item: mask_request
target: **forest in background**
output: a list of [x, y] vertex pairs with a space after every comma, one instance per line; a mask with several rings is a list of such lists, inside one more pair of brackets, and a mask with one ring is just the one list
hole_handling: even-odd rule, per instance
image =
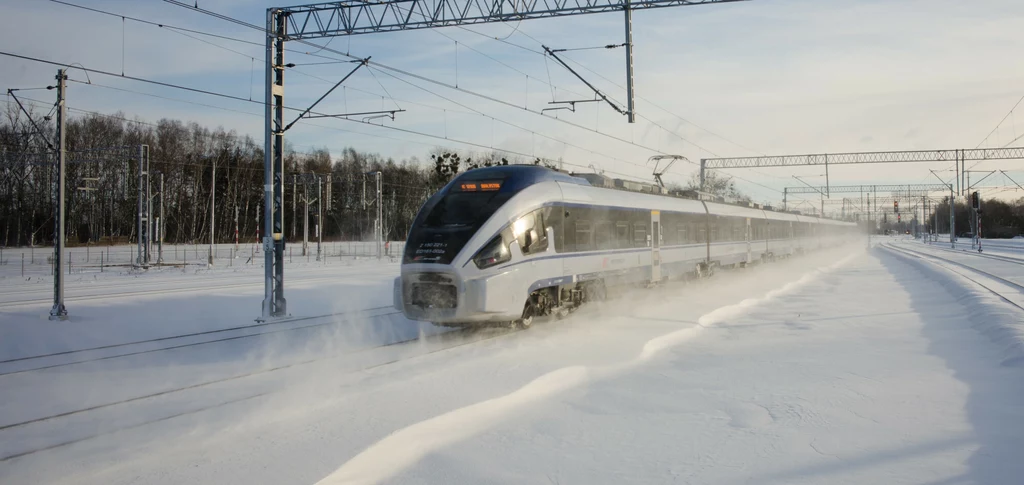
[[[263, 142], [221, 128], [211, 129], [194, 122], [165, 119], [152, 123], [117, 115], [87, 114], [69, 117], [67, 128], [66, 234], [69, 245], [127, 243], [135, 240], [138, 184], [138, 163], [133, 150], [93, 151], [101, 148], [149, 145], [154, 217], [158, 215], [159, 195], [157, 172], [164, 177], [164, 241], [170, 243], [209, 242], [211, 177], [215, 177], [215, 241], [234, 242], [236, 213], [239, 242], [255, 242], [263, 219]], [[428, 151], [426, 159], [413, 158], [397, 160], [348, 148], [333, 157], [326, 148], [302, 153], [286, 146], [285, 237], [291, 242], [303, 239], [304, 198], [316, 199], [316, 186], [293, 182], [292, 174], [317, 174], [330, 179], [330, 190], [325, 189], [323, 236], [326, 241], [371, 240], [376, 213], [373, 176], [363, 174], [378, 171], [382, 173], [383, 229], [386, 240], [404, 240], [413, 219], [424, 201], [460, 172], [480, 166], [531, 163], [556, 168], [558, 161], [522, 159], [497, 152], [459, 153], [441, 147]], [[53, 117], [33, 112], [31, 118], [9, 105], [0, 122], [0, 246], [52, 245], [55, 177], [51, 136], [46, 139], [38, 133], [54, 134]], [[1014, 237], [1024, 228], [1024, 198], [1011, 202], [984, 200], [983, 233], [986, 237]], [[706, 185], [707, 192], [736, 200], [750, 200], [736, 189], [733, 179], [710, 172]], [[967, 206], [957, 204], [957, 233], [970, 232]], [[940, 228], [948, 225], [948, 202], [938, 205], [934, 218]], [[309, 238], [315, 240], [316, 202], [310, 204]], [[696, 176], [685, 186], [676, 189], [696, 189]]]
[[[68, 245], [125, 243], [135, 240], [138, 197], [138, 163], [134, 150], [94, 151], [106, 147], [149, 146], [153, 216], [158, 216], [159, 200], [158, 172], [164, 176], [164, 241], [170, 243], [209, 242], [210, 229], [211, 177], [215, 177], [215, 241], [233, 242], [237, 213], [239, 241], [255, 241], [263, 218], [264, 150], [261, 142], [222, 128], [210, 129], [199, 124], [165, 119], [152, 124], [118, 115], [90, 114], [70, 118], [66, 124], [67, 168], [66, 191], [66, 229]], [[367, 240], [372, 238], [375, 215], [375, 177], [364, 173], [382, 172], [383, 230], [387, 240], [403, 240], [421, 204], [458, 173], [475, 167], [514, 163], [533, 163], [553, 167], [553, 161], [521, 160], [498, 153], [469, 154], [438, 148], [428, 152], [429, 159], [396, 160], [347, 148], [333, 158], [327, 148], [301, 153], [286, 146], [285, 163], [285, 237], [290, 241], [302, 240], [306, 196], [314, 200], [309, 207], [309, 239], [315, 240], [317, 184], [293, 183], [293, 174], [318, 174], [324, 179], [323, 240]], [[0, 123], [0, 246], [52, 245], [55, 175], [53, 152], [39, 132], [54, 134], [53, 119], [33, 112], [31, 118], [9, 107]], [[330, 191], [325, 187], [329, 175]]]

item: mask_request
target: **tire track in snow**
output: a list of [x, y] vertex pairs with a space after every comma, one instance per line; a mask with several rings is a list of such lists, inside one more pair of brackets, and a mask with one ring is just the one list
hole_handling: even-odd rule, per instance
[[807, 272], [798, 279], [766, 293], [761, 297], [745, 299], [737, 303], [718, 308], [701, 316], [694, 325], [656, 337], [646, 342], [638, 355], [629, 361], [600, 367], [573, 366], [561, 368], [542, 375], [511, 393], [457, 409], [403, 428], [387, 436], [353, 457], [331, 474], [317, 482], [317, 485], [368, 484], [377, 483], [392, 477], [414, 464], [428, 454], [484, 432], [510, 413], [529, 405], [591, 381], [610, 377], [645, 363], [663, 351], [691, 340], [709, 327], [745, 314], [752, 308], [794, 291], [814, 281], [823, 274], [844, 265], [859, 254], [852, 254], [831, 265]]

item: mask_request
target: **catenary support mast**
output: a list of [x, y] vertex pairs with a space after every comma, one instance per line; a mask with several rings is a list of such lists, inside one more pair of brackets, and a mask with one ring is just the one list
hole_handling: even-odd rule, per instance
[[[283, 136], [286, 129], [283, 118], [284, 102], [284, 45], [286, 41], [306, 42], [320, 38], [439, 27], [535, 19], [621, 11], [625, 13], [626, 28], [628, 112], [629, 123], [634, 121], [631, 11], [642, 9], [732, 3], [748, 0], [566, 0], [511, 2], [499, 0], [382, 0], [375, 2], [361, 2], [337, 1], [290, 7], [275, 7], [267, 10], [266, 36], [264, 211], [265, 288], [261, 320], [285, 317], [287, 313], [284, 286], [283, 262], [285, 241], [283, 233]], [[378, 245], [383, 235], [383, 219], [378, 215]]]

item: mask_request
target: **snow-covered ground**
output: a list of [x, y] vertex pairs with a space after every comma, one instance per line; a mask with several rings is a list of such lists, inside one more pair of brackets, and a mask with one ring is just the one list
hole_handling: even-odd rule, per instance
[[[124, 271], [137, 262], [138, 251], [136, 245], [86, 245], [67, 248], [61, 252], [67, 263], [64, 273], [73, 274], [112, 272]], [[4, 279], [52, 275], [53, 247], [0, 247], [0, 282]], [[154, 243], [151, 248], [151, 261], [153, 265], [204, 267], [208, 265], [211, 249], [208, 244], [164, 244], [162, 250]], [[258, 245], [249, 240], [237, 244], [217, 244], [212, 249], [215, 267], [257, 266], [261, 264], [263, 256]], [[353, 259], [375, 258], [377, 254], [377, 242], [341, 241], [327, 241], [319, 245], [322, 265]], [[316, 261], [318, 246], [315, 240], [309, 241], [303, 253], [302, 241], [292, 242], [286, 246], [285, 259], [288, 264], [311, 263]], [[391, 256], [399, 256], [404, 248], [404, 241], [390, 241], [386, 253]]]
[[[292, 314], [312, 318], [271, 327], [225, 330], [254, 323], [263, 289], [259, 267], [105, 275], [90, 293], [88, 279], [68, 282], [70, 322], [48, 322], [46, 303], [15, 303], [47, 296], [44, 277], [36, 294], [7, 295], [23, 288], [2, 282], [0, 314], [0, 362], [47, 353], [215, 330], [225, 332], [0, 364], [0, 483], [779, 483], [859, 483], [1010, 484], [1024, 476], [1024, 361], [1014, 344], [1024, 312], [955, 271], [965, 268], [898, 251], [902, 248], [945, 257], [981, 258], [944, 252], [916, 241], [879, 237], [870, 251], [863, 242], [778, 263], [718, 274], [707, 281], [632, 292], [577, 312], [567, 320], [540, 322], [527, 331], [445, 332], [395, 316], [386, 309], [397, 264], [372, 261], [288, 266], [286, 289]], [[1002, 260], [999, 274], [1024, 273], [1020, 265]], [[190, 346], [224, 336], [241, 338]], [[242, 334], [282, 330], [255, 338]]]

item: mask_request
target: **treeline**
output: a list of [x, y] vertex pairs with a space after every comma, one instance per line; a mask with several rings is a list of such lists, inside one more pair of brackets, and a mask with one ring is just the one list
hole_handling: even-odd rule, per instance
[[[139, 183], [138, 162], [134, 149], [100, 150], [111, 147], [149, 146], [153, 216], [158, 216], [159, 192], [157, 172], [164, 174], [164, 241], [172, 243], [207, 242], [210, 234], [211, 178], [215, 177], [214, 235], [217, 242], [234, 241], [236, 215], [240, 242], [256, 242], [257, 232], [262, 230], [264, 161], [263, 142], [221, 128], [211, 129], [198, 124], [166, 119], [153, 124], [127, 119], [121, 113], [114, 116], [88, 115], [70, 118], [67, 124], [66, 236], [69, 244], [96, 243], [125, 243], [137, 240], [136, 221]], [[303, 154], [286, 147], [285, 236], [291, 243], [302, 239], [306, 186], [292, 182], [292, 174], [311, 173], [330, 178], [330, 199], [324, 201], [324, 240], [367, 240], [372, 238], [375, 217], [375, 179], [366, 172], [382, 171], [383, 231], [388, 240], [403, 240], [421, 204], [457, 173], [477, 166], [531, 162], [497, 154], [460, 154], [438, 148], [425, 159], [396, 160], [347, 148], [335, 158], [324, 148]], [[34, 112], [32, 119], [10, 108], [0, 122], [0, 245], [9, 246], [52, 244], [54, 228], [55, 172], [52, 144], [54, 121]], [[309, 209], [309, 238], [315, 241], [316, 201]], [[317, 199], [317, 185], [308, 186], [308, 199]], [[49, 137], [39, 136], [32, 121]]]
[[[981, 236], [987, 238], [1011, 238], [1021, 234], [1024, 229], [1024, 197], [1008, 202], [994, 199], [982, 200], [981, 205]], [[973, 233], [970, 205], [965, 203], [956, 202], [954, 206], [956, 234]], [[947, 196], [936, 208], [930, 222], [932, 228], [937, 227], [944, 232], [949, 228], [949, 200]]]

